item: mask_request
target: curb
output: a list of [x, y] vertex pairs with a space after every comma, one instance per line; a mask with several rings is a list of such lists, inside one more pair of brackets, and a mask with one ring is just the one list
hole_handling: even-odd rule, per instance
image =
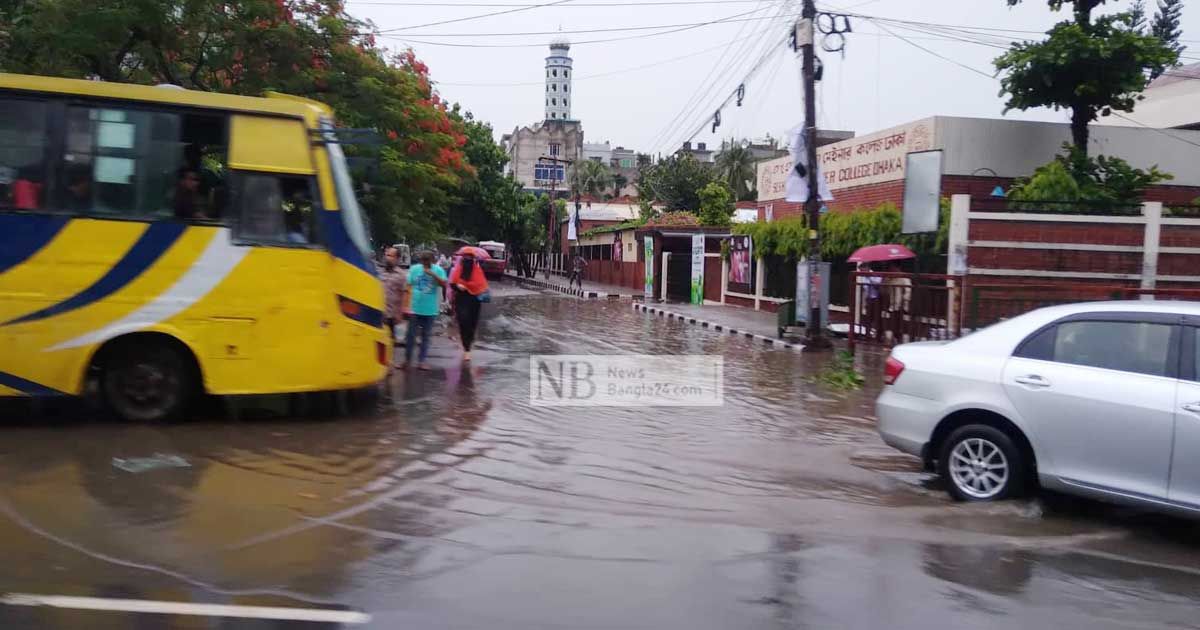
[[670, 319], [677, 319], [689, 323], [721, 332], [726, 332], [732, 335], [739, 335], [758, 340], [770, 345], [801, 351], [805, 348], [803, 344], [792, 343], [771, 337], [733, 328], [726, 325], [679, 314], [660, 308], [638, 303], [634, 303], [631, 308]]
[[639, 301], [643, 299], [641, 295], [624, 294], [590, 291], [572, 288], [558, 284], [545, 281], [517, 276], [505, 276], [523, 284], [527, 284], [543, 288], [552, 289], [562, 293], [585, 299], [609, 300], [614, 301]]

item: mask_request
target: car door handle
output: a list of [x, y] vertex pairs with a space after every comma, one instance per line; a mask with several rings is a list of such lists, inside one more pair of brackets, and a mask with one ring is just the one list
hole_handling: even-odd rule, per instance
[[1031, 374], [1029, 375], [1019, 376], [1014, 378], [1014, 381], [1021, 384], [1033, 387], [1050, 387], [1050, 381], [1039, 375]]
[[1195, 413], [1200, 413], [1200, 402], [1194, 402], [1192, 403], [1183, 404], [1182, 407], [1184, 410]]

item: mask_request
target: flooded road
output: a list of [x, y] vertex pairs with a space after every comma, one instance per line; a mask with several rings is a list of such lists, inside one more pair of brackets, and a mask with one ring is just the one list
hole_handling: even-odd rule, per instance
[[[499, 288], [472, 364], [465, 369], [445, 334], [435, 339], [431, 372], [397, 373], [377, 402], [335, 415], [293, 412], [295, 402], [270, 399], [217, 402], [200, 420], [165, 426], [130, 425], [51, 413], [10, 414], [0, 429], [0, 592], [368, 613], [377, 628], [1132, 628], [1200, 626], [1194, 605], [1200, 588], [1200, 545], [1189, 522], [1056, 497], [983, 505], [954, 505], [912, 459], [886, 448], [874, 433], [872, 409], [882, 357], [859, 357], [869, 382], [864, 391], [838, 392], [807, 380], [826, 359], [635, 312], [627, 302], [604, 303], [507, 287]], [[548, 408], [529, 405], [529, 354], [723, 354], [726, 404], [718, 408]], [[2, 628], [333, 628], [342, 623], [158, 614], [0, 605]]]

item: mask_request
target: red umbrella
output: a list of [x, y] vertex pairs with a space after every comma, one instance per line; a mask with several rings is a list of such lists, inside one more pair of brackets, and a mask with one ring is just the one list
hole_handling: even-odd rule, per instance
[[465, 246], [457, 250], [455, 254], [457, 256], [462, 256], [467, 255], [472, 256], [478, 259], [490, 259], [491, 257], [487, 251], [481, 248], [473, 246]]
[[853, 253], [847, 260], [854, 263], [863, 262], [874, 262], [900, 260], [916, 258], [916, 254], [906, 247], [899, 244], [879, 244], [860, 248]]

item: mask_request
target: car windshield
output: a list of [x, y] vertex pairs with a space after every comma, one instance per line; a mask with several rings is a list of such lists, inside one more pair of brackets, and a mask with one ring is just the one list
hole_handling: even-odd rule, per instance
[[371, 256], [371, 242], [369, 230], [362, 212], [355, 196], [353, 182], [347, 162], [331, 123], [327, 120], [322, 122], [322, 128], [330, 162], [337, 197], [343, 225], [356, 247], [367, 256]]

